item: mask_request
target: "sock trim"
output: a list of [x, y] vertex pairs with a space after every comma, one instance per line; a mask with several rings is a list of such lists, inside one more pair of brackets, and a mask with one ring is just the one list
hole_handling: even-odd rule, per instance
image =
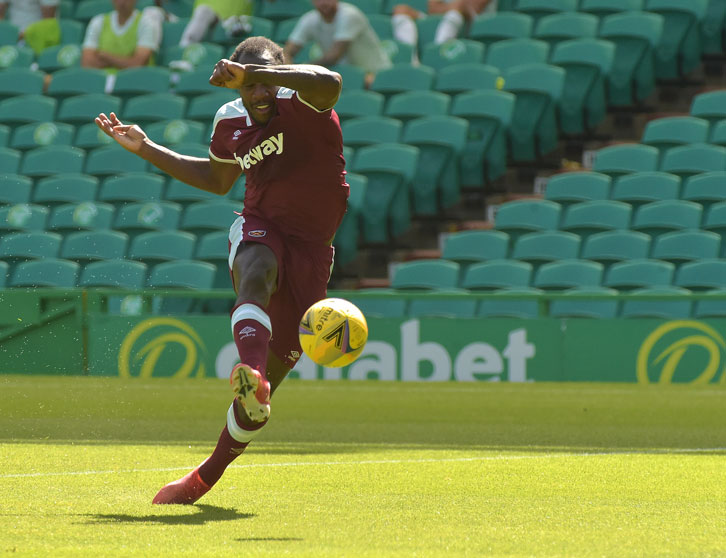
[[271, 321], [267, 313], [257, 305], [253, 303], [243, 303], [234, 309], [231, 318], [231, 324], [233, 335], [234, 333], [234, 328], [236, 323], [242, 320], [249, 319], [257, 321], [271, 333]]
[[241, 443], [248, 443], [256, 436], [259, 431], [266, 423], [265, 421], [257, 427], [249, 430], [239, 425], [235, 416], [234, 401], [233, 401], [228, 410], [227, 415], [227, 428], [231, 437]]

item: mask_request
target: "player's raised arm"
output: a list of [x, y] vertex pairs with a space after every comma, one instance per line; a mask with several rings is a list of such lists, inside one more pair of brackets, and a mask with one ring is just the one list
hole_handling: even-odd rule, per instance
[[241, 64], [225, 59], [218, 62], [210, 79], [210, 84], [235, 89], [240, 89], [246, 85], [257, 83], [273, 86], [280, 86], [296, 90], [302, 99], [320, 110], [326, 110], [332, 108], [337, 101], [342, 87], [342, 78], [338, 73], [321, 66], [307, 64], [273, 65]]
[[138, 125], [123, 124], [113, 112], [108, 115], [101, 113], [94, 121], [100, 129], [127, 150], [148, 161], [158, 168], [181, 181], [203, 190], [222, 195], [227, 193], [241, 173], [239, 166], [221, 163], [207, 158], [200, 158], [183, 155], [157, 144], [150, 140], [146, 134]]

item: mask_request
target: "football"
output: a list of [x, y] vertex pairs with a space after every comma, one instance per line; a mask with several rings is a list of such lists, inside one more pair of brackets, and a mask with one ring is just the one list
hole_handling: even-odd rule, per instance
[[338, 298], [328, 298], [319, 301], [312, 305], [304, 314], [299, 327], [299, 337], [302, 348], [306, 355], [316, 363], [328, 367], [342, 367], [350, 364], [356, 360], [363, 350], [368, 336], [368, 328], [364, 315], [355, 305], [346, 300]]

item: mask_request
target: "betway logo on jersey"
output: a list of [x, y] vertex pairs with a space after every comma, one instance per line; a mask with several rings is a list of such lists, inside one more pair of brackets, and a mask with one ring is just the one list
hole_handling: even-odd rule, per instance
[[271, 136], [256, 146], [251, 148], [248, 153], [241, 157], [235, 154], [235, 158], [243, 168], [248, 170], [254, 165], [258, 164], [267, 156], [273, 154], [281, 155], [283, 151], [283, 132], [279, 132], [276, 136]]

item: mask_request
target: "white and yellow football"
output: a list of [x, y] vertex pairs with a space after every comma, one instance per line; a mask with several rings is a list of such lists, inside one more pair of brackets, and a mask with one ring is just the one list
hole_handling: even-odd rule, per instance
[[299, 327], [299, 337], [302, 348], [306, 355], [316, 363], [328, 367], [342, 367], [350, 364], [356, 360], [363, 350], [368, 336], [368, 328], [364, 315], [355, 305], [348, 301], [340, 298], [328, 298], [319, 301], [312, 305], [304, 314]]

